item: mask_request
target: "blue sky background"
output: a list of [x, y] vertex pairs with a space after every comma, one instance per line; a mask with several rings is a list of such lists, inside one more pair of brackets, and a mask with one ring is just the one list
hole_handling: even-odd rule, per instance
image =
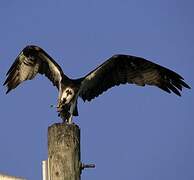
[[[112, 55], [118, 53], [122, 53], [141, 56], [174, 70], [182, 75], [190, 86], [194, 88], [194, 23], [193, 19], [194, 15], [194, 2], [190, 0], [87, 0], [78, 1], [74, 0], [55, 1], [51, 0], [16, 1], [7, 0], [0, 3], [0, 20], [1, 24], [0, 31], [0, 83], [3, 84], [6, 72], [20, 51], [28, 44], [38, 45], [46, 50], [61, 66], [66, 74], [73, 78], [80, 77], [87, 73]], [[92, 180], [107, 179], [116, 180], [120, 179], [147, 180], [194, 180], [194, 174], [194, 133], [193, 129], [194, 125], [194, 100], [193, 89], [189, 90], [185, 89], [181, 98], [173, 94], [170, 95], [156, 88], [150, 87], [143, 88], [131, 85], [112, 89], [90, 103], [79, 102], [79, 117], [73, 120], [81, 127], [81, 137], [82, 161], [86, 163], [96, 163], [96, 169], [86, 170], [82, 173], [82, 180]], [[47, 127], [56, 122], [60, 122], [55, 109], [50, 108], [51, 103], [56, 105], [57, 91], [45, 77], [38, 76], [35, 80], [27, 82], [9, 94], [5, 96], [5, 88], [0, 85], [0, 113], [1, 117], [0, 124], [0, 172], [26, 177], [30, 180], [36, 180], [41, 179], [41, 161], [47, 158]]]

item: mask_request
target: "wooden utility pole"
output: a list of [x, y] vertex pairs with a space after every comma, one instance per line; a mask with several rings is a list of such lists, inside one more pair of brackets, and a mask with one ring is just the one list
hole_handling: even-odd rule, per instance
[[75, 124], [60, 123], [56, 123], [49, 127], [48, 132], [48, 162], [49, 180], [80, 180], [81, 172], [82, 169], [86, 168], [95, 167], [94, 165], [83, 165], [80, 160], [80, 128]]

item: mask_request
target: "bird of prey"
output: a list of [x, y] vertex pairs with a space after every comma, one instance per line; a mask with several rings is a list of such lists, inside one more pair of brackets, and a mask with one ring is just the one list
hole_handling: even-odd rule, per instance
[[7, 93], [16, 87], [24, 81], [33, 79], [38, 73], [43, 74], [57, 87], [59, 93], [58, 98], [57, 108], [58, 114], [64, 122], [72, 123], [72, 116], [78, 116], [77, 101], [78, 97], [82, 98], [85, 101], [90, 101], [101, 94], [105, 91], [114, 86], [127, 83], [142, 86], [148, 85], [155, 86], [169, 93], [173, 92], [174, 93], [179, 96], [181, 96], [180, 92], [183, 87], [190, 88], [184, 81], [183, 77], [173, 71], [147, 60], [143, 58], [129, 55], [120, 54], [114, 55], [108, 59], [103, 63], [95, 69], [90, 72], [85, 76], [77, 79], [72, 79], [66, 76], [63, 72], [60, 66], [56, 63], [54, 59], [50, 56], [41, 48], [37, 46], [33, 45], [29, 45], [24, 48], [17, 57], [15, 61], [10, 68], [7, 73], [7, 78], [4, 83], [7, 87]]

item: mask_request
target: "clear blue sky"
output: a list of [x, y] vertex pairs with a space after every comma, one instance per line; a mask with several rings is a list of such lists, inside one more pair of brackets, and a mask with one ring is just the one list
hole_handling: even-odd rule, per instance
[[[115, 53], [125, 53], [144, 57], [169, 68], [181, 74], [190, 86], [194, 88], [194, 31], [193, 10], [194, 4], [193, 0], [85, 0], [79, 1], [71, 0], [46, 0], [21, 1], [7, 0], [0, 3], [0, 20], [1, 24], [0, 31], [0, 84], [5, 80], [5, 74], [22, 48], [29, 44], [39, 45], [43, 48], [62, 66], [65, 73], [71, 77], [80, 77], [87, 73]], [[79, 102], [79, 117], [73, 119], [81, 127], [81, 145], [83, 162], [96, 163], [96, 169], [85, 170], [82, 175], [83, 180], [117, 179], [140, 180], [194, 180], [194, 174], [194, 130], [194, 98], [193, 89], [189, 90], [185, 89], [181, 98], [173, 94], [168, 94], [152, 87], [137, 87], [133, 85], [130, 85], [112, 89], [90, 103]], [[22, 176], [32, 180], [41, 180], [41, 161], [47, 158], [47, 130], [48, 126], [61, 120], [57, 116], [55, 109], [50, 108], [50, 104], [56, 104], [57, 91], [45, 77], [39, 75], [35, 80], [27, 82], [9, 94], [5, 96], [5, 88], [0, 85], [0, 113], [1, 117], [0, 124], [0, 171], [12, 175]]]

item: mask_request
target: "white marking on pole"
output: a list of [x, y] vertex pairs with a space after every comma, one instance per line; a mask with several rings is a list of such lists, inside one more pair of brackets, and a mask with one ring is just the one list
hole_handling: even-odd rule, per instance
[[0, 174], [0, 180], [25, 180], [27, 179], [17, 177], [11, 176], [4, 174]]
[[48, 160], [44, 160], [43, 162], [42, 160], [42, 180], [50, 180], [49, 175], [49, 169], [48, 164], [49, 166]]

